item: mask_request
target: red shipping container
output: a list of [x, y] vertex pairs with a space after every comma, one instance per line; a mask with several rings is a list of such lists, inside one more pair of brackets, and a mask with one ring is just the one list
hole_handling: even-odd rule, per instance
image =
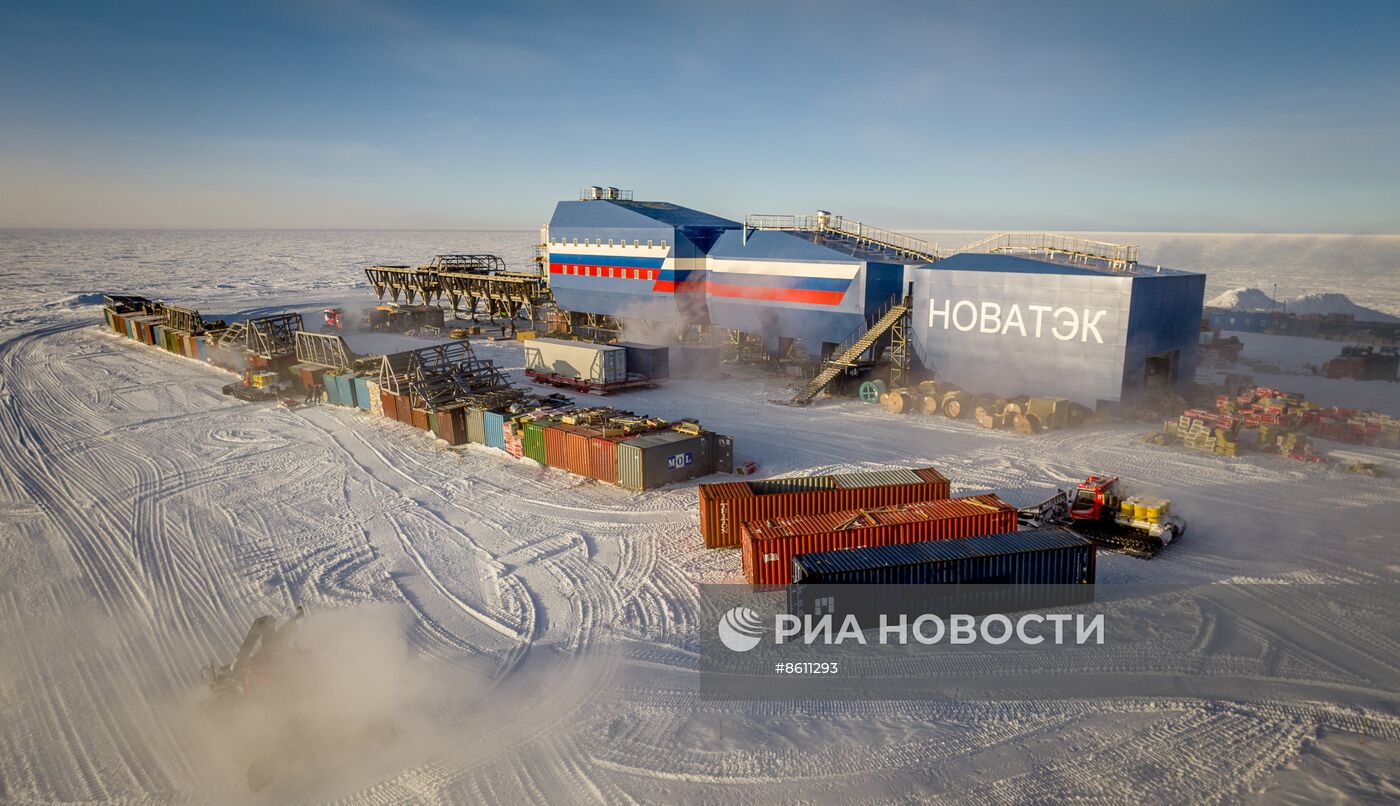
[[590, 475], [599, 480], [610, 483], [617, 483], [617, 467], [616, 448], [619, 438], [596, 436], [590, 439]]
[[410, 418], [410, 424], [417, 428], [425, 431], [430, 430], [430, 422], [427, 409], [417, 408], [410, 408], [411, 413]]
[[396, 420], [399, 419], [397, 409], [397, 396], [386, 390], [380, 390], [380, 398], [383, 409], [383, 416], [387, 418]]
[[404, 394], [396, 395], [395, 408], [399, 421], [409, 425], [414, 425], [413, 410], [409, 396]]
[[467, 443], [466, 414], [464, 406], [459, 404], [453, 406], [436, 409], [436, 436], [455, 446]]
[[865, 508], [820, 514], [746, 522], [741, 525], [743, 571], [751, 584], [789, 584], [792, 579], [792, 559], [795, 555], [850, 548], [901, 544], [1015, 532], [1017, 528], [1016, 510], [995, 495], [989, 494], [962, 498], [921, 502], [881, 508]]
[[950, 482], [933, 468], [899, 469], [828, 476], [799, 477], [699, 485], [699, 502], [701, 531], [706, 547], [711, 548], [741, 545], [739, 525], [743, 522], [778, 517], [806, 515], [867, 507], [878, 507], [949, 498]]

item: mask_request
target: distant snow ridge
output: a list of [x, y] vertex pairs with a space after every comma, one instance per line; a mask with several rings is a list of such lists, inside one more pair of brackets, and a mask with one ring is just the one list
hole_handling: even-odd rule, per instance
[[1383, 312], [1356, 304], [1347, 295], [1339, 293], [1317, 293], [1300, 296], [1291, 300], [1276, 301], [1260, 289], [1251, 287], [1242, 287], [1227, 291], [1208, 301], [1206, 307], [1243, 311], [1262, 311], [1277, 310], [1300, 314], [1350, 314], [1358, 321], [1385, 322], [1400, 322], [1400, 318]]

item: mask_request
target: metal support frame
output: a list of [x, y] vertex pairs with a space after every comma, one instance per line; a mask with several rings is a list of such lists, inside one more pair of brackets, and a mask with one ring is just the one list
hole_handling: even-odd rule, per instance
[[493, 362], [476, 358], [468, 341], [461, 340], [383, 356], [380, 361], [378, 383], [392, 394], [407, 394], [413, 400], [430, 408], [436, 408], [458, 402], [470, 402], [484, 396], [504, 397], [511, 395], [511, 385]]
[[889, 353], [891, 359], [889, 384], [891, 388], [908, 387], [911, 365], [911, 347], [910, 338], [912, 330], [912, 296], [907, 292], [902, 303], [906, 312], [891, 325]]
[[609, 315], [580, 312], [567, 312], [569, 320], [570, 333], [577, 335], [587, 341], [605, 342], [610, 339], [621, 339], [624, 331], [623, 322]]
[[163, 313], [167, 327], [173, 330], [194, 335], [204, 333], [205, 323], [198, 311], [194, 309], [175, 305], [163, 304]]
[[439, 303], [444, 297], [451, 303], [454, 318], [477, 320], [479, 310], [484, 302], [487, 314], [492, 320], [502, 318], [512, 323], [525, 311], [533, 321], [539, 308], [553, 300], [544, 272], [511, 272], [505, 270], [505, 263], [500, 257], [489, 254], [446, 254], [435, 256], [429, 263], [415, 268], [404, 265], [380, 265], [367, 268], [364, 273], [379, 299], [383, 300], [387, 294], [391, 302], [397, 303], [401, 296], [407, 305], [421, 299], [423, 304]]
[[246, 320], [246, 345], [249, 351], [264, 358], [272, 359], [295, 354], [296, 346], [295, 333], [302, 330], [304, 325], [301, 315], [297, 313], [285, 313]]
[[355, 365], [358, 358], [354, 352], [349, 350], [344, 340], [340, 335], [297, 331], [295, 335], [295, 354], [298, 362], [312, 364], [332, 369], [348, 369]]

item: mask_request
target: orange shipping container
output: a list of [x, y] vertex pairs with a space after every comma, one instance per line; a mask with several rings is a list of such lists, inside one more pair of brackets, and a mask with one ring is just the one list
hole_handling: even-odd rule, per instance
[[707, 548], [737, 546], [741, 543], [740, 524], [749, 521], [944, 499], [950, 496], [950, 482], [933, 468], [904, 469], [899, 468], [884, 471], [706, 484], [699, 485], [700, 530]]
[[1015, 532], [1017, 528], [1016, 510], [994, 494], [924, 502], [879, 508], [865, 508], [820, 514], [747, 522], [742, 525], [742, 565], [746, 577], [752, 584], [789, 584], [792, 579], [792, 559], [794, 555], [861, 547], [890, 545]]
[[616, 448], [618, 439], [600, 436], [595, 436], [590, 439], [590, 475], [599, 480], [609, 483], [617, 484], [617, 467]]
[[593, 437], [602, 435], [600, 431], [582, 426], [566, 426], [555, 426], [564, 432], [564, 448], [563, 467], [570, 472], [587, 477], [593, 477], [590, 442]]
[[380, 390], [380, 398], [385, 418], [398, 420], [397, 403], [397, 396], [386, 390]]
[[564, 429], [570, 427], [562, 424], [554, 424], [543, 429], [545, 453], [545, 464], [550, 467], [567, 469], [565, 461], [565, 441], [566, 433]]
[[410, 423], [415, 427], [426, 431], [430, 429], [429, 413], [427, 409], [416, 408], [412, 408]]

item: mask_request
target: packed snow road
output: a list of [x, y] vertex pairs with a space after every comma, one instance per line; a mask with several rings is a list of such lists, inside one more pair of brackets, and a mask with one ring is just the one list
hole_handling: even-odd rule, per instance
[[[392, 745], [274, 783], [270, 797], [387, 802], [434, 799], [506, 802], [925, 799], [988, 802], [1064, 799], [1203, 801], [1263, 796], [1394, 795], [1400, 730], [1392, 719], [1322, 704], [1302, 708], [1254, 701], [1247, 690], [1232, 702], [1104, 697], [1096, 701], [977, 703], [816, 702], [760, 705], [703, 701], [696, 693], [698, 582], [740, 582], [738, 553], [700, 548], [694, 485], [637, 495], [474, 448], [451, 451], [407, 426], [332, 407], [298, 409], [238, 403], [220, 395], [221, 372], [102, 333], [96, 307], [80, 307], [0, 330], [0, 707], [0, 800], [235, 800], [248, 797], [240, 769], [199, 707], [202, 665], [231, 656], [253, 618], [264, 613], [363, 613], [352, 639], [366, 648], [401, 643], [407, 662], [383, 667], [401, 725]], [[1184, 542], [1150, 563], [1118, 555], [1100, 558], [1100, 581], [1196, 582], [1223, 579], [1393, 581], [1399, 568], [1400, 485], [1261, 457], [1237, 461], [1142, 445], [1133, 426], [1022, 437], [944, 420], [900, 418], [852, 402], [795, 410], [764, 404], [777, 388], [762, 377], [737, 376], [629, 394], [618, 402], [639, 412], [694, 417], [735, 437], [738, 458], [758, 460], [766, 474], [932, 464], [953, 480], [955, 495], [991, 491], [1024, 505], [1091, 470], [1109, 472], [1170, 497], [1193, 524]], [[481, 354], [518, 370], [518, 346], [484, 344]], [[1396, 465], [1397, 452], [1366, 449], [1374, 459]]]

